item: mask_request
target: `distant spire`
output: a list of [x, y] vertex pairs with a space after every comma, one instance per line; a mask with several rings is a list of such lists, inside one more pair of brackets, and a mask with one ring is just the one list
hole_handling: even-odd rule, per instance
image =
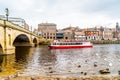
[[118, 21], [116, 24], [116, 31], [120, 30]]
[[117, 21], [116, 26], [117, 27], [119, 27], [119, 23]]

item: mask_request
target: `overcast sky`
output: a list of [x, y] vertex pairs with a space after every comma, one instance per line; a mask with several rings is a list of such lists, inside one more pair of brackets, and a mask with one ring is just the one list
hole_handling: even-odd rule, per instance
[[77, 26], [81, 28], [93, 27], [98, 26], [115, 27], [116, 22], [120, 22], [120, 0], [0, 0], [0, 15], [5, 15], [5, 8], [8, 8], [10, 13], [10, 17], [16, 17], [23, 18], [29, 26], [31, 26], [35, 28], [37, 28], [39, 23], [43, 23], [47, 22], [49, 23], [53, 23], [57, 24], [57, 28], [60, 29], [67, 27], [71, 26], [70, 25], [75, 27]]

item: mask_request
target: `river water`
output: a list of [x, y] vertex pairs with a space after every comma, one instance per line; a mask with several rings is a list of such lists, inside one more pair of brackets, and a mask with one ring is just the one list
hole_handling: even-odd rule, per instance
[[41, 46], [41, 45], [35, 48], [27, 47], [18, 47], [16, 48], [16, 52], [15, 54], [3, 56], [2, 54], [0, 57], [0, 76], [4, 76], [18, 74], [24, 76], [31, 76], [37, 75], [37, 76], [41, 75], [45, 75], [50, 76], [48, 75], [66, 76], [70, 77], [85, 76], [94, 76], [103, 75], [99, 73], [99, 70], [109, 69], [110, 72], [111, 73], [106, 75], [114, 76], [119, 75], [120, 67], [120, 45], [118, 44], [101, 44], [99, 45], [93, 45], [93, 48], [89, 48], [73, 49], [50, 49], [46, 46]]

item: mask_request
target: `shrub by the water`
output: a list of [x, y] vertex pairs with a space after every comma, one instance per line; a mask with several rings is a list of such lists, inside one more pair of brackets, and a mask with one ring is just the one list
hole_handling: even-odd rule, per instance
[[113, 41], [111, 40], [91, 40], [91, 43], [96, 44], [120, 44], [120, 40]]
[[45, 45], [50, 44], [51, 41], [49, 40], [43, 40], [38, 43], [41, 45]]

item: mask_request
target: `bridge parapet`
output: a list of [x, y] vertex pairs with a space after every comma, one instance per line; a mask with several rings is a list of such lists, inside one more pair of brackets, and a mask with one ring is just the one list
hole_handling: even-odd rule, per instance
[[[26, 29], [25, 29], [22, 27], [13, 23], [3, 20], [0, 20], [0, 46], [2, 47], [3, 51], [3, 53], [8, 54], [14, 53], [15, 51], [15, 46], [17, 46], [15, 45], [20, 46], [18, 45], [23, 46], [21, 45], [26, 46], [33, 46], [35, 43], [35, 45], [40, 42], [38, 42], [39, 38], [38, 35], [33, 33], [30, 31]], [[25, 45], [21, 44], [23, 43], [19, 44], [13, 45], [14, 42], [17, 37], [21, 35], [24, 35], [20, 37], [16, 40], [19, 42], [19, 41], [22, 42], [20, 41], [25, 42], [27, 41], [27, 45]], [[27, 39], [29, 40], [24, 40]], [[21, 39], [22, 38], [24, 39]]]
[[0, 20], [0, 26], [4, 26], [4, 20]]
[[37, 37], [39, 36], [26, 29], [16, 24], [12, 23], [8, 21], [2, 20], [0, 20], [0, 26], [4, 27], [8, 27], [13, 29], [16, 30], [24, 32], [32, 35]]

